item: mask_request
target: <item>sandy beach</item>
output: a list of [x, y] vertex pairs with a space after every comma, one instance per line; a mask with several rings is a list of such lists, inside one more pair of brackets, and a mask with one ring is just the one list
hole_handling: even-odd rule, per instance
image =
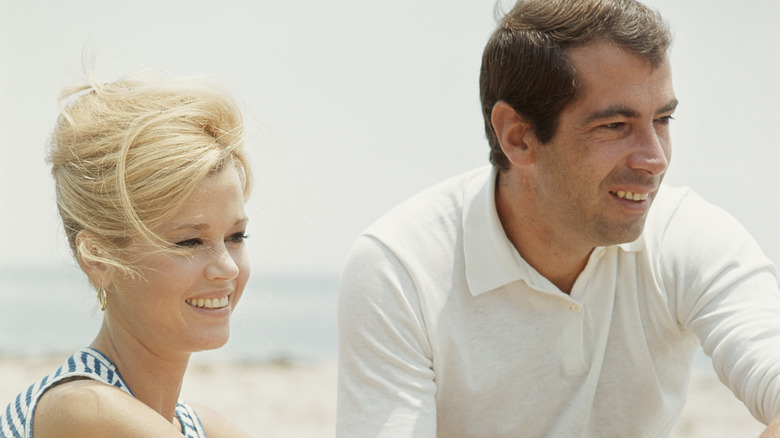
[[[199, 362], [194, 358], [185, 379], [182, 397], [186, 400], [210, 405], [227, 414], [256, 437], [330, 437], [334, 436], [336, 363], [305, 364], [281, 363], [239, 363]], [[754, 419], [743, 405], [709, 371], [698, 371], [692, 379], [688, 403], [671, 438], [711, 438], [758, 437], [764, 426]], [[0, 404], [4, 406], [13, 397], [35, 380], [55, 369], [64, 358], [58, 357], [0, 358]]]

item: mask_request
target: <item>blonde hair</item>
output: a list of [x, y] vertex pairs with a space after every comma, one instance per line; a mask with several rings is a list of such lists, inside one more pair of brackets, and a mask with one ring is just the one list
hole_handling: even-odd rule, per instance
[[[130, 239], [138, 239], [164, 250], [170, 250], [170, 246], [151, 230], [175, 214], [200, 182], [230, 165], [235, 166], [241, 178], [245, 200], [250, 195], [251, 171], [244, 150], [243, 120], [237, 105], [229, 95], [209, 82], [199, 78], [130, 77], [111, 83], [101, 83], [92, 76], [85, 84], [65, 88], [60, 95], [60, 115], [52, 134], [48, 159], [56, 185], [57, 204], [71, 250], [76, 258], [101, 263], [130, 275], [134, 274], [132, 263], [124, 254]], [[78, 237], [82, 230], [97, 238], [87, 243]]]

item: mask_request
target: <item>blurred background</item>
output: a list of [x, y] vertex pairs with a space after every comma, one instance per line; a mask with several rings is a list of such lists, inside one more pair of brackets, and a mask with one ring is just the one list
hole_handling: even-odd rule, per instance
[[[0, 229], [5, 233], [0, 240], [0, 355], [70, 352], [92, 340], [100, 321], [93, 294], [70, 255], [56, 211], [52, 180], [44, 160], [46, 140], [57, 115], [55, 98], [62, 86], [81, 80], [83, 60], [94, 58], [98, 75], [107, 82], [141, 70], [207, 75], [231, 91], [243, 105], [256, 177], [255, 191], [248, 205], [252, 278], [236, 317], [234, 335], [226, 348], [208, 354], [250, 359], [332, 360], [335, 356], [335, 296], [339, 270], [354, 237], [382, 213], [409, 196], [445, 178], [487, 163], [487, 151], [478, 98], [478, 75], [482, 48], [495, 25], [494, 9], [509, 9], [509, 1], [476, 0], [336, 0], [108, 1], [86, 0], [25, 2], [0, 0]], [[666, 182], [691, 186], [708, 200], [727, 209], [749, 229], [777, 265], [780, 261], [780, 142], [777, 138], [780, 104], [780, 2], [769, 0], [738, 2], [719, 0], [651, 0], [673, 27], [675, 38], [671, 56], [679, 108], [673, 123], [673, 158]]]

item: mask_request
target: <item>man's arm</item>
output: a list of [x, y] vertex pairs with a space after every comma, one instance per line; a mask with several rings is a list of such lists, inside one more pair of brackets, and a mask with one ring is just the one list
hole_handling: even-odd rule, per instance
[[337, 437], [396, 436], [434, 437], [436, 433], [435, 385], [431, 350], [414, 282], [400, 261], [383, 245], [371, 237], [360, 236], [353, 247], [342, 274], [339, 287], [338, 323], [339, 341], [339, 364], [337, 430]]
[[780, 292], [775, 268], [746, 230], [728, 213], [707, 203], [697, 196], [690, 194], [674, 213], [674, 218], [663, 238], [664, 277], [671, 294], [671, 304], [681, 326], [695, 331], [701, 342], [704, 352], [712, 358], [713, 367], [720, 378], [748, 408], [754, 417], [767, 424], [773, 421], [780, 411]]

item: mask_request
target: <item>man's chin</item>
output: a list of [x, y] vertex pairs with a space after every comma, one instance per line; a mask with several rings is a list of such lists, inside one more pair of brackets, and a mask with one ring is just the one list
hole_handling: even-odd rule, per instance
[[603, 242], [606, 242], [601, 246], [607, 246], [630, 243], [635, 241], [640, 238], [643, 232], [645, 222], [644, 217], [641, 222], [628, 225], [621, 227], [613, 227], [611, 231], [604, 236]]

